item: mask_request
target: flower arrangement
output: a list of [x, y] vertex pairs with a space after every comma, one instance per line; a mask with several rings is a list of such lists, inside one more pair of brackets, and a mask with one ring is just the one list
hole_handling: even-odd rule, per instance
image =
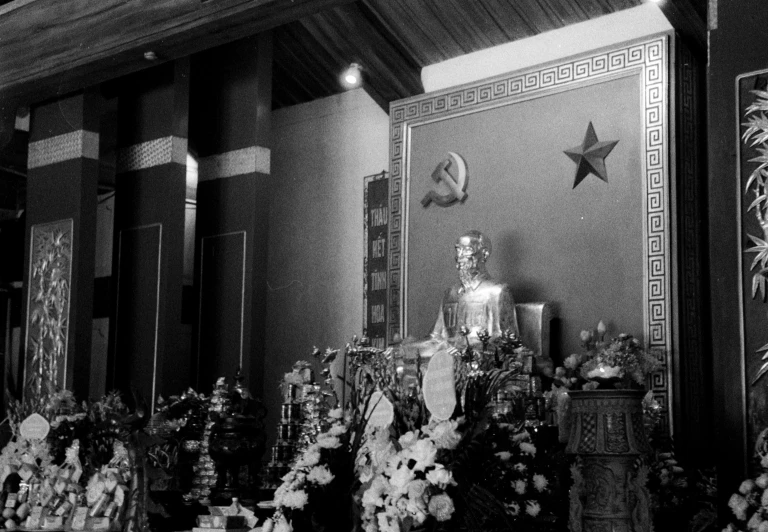
[[[417, 529], [487, 531], [513, 528], [525, 530], [524, 524], [553, 514], [547, 503], [556, 480], [536, 459], [537, 448], [523, 423], [514, 423], [495, 412], [492, 404], [500, 390], [508, 390], [521, 368], [508, 364], [497, 350], [488, 354], [453, 351], [457, 404], [453, 417], [446, 420], [430, 419], [423, 397], [420, 356], [409, 365], [397, 348], [381, 350], [353, 341], [344, 352], [354, 380], [348, 381], [350, 398], [345, 409], [335, 408], [317, 422], [323, 427], [314, 443], [303, 451], [275, 493], [276, 514], [264, 526], [265, 532], [288, 532], [292, 530], [351, 530], [357, 525], [367, 532], [390, 532]], [[391, 403], [391, 416], [384, 424], [376, 412], [379, 403]], [[315, 352], [315, 356], [330, 364], [339, 351]]]
[[289, 472], [283, 478], [283, 484], [275, 491], [274, 500], [277, 510], [274, 516], [264, 526], [264, 531], [285, 532], [291, 530], [295, 527], [310, 530], [351, 530], [351, 524], [356, 517], [348, 503], [351, 499], [353, 486], [353, 458], [350, 451], [360, 445], [361, 434], [351, 433], [352, 417], [345, 418], [342, 409], [337, 408], [330, 411], [327, 418], [329, 425], [327, 429], [319, 434], [314, 443], [308, 446]]
[[755, 478], [748, 478], [741, 482], [737, 492], [732, 494], [727, 504], [738, 521], [729, 523], [723, 532], [735, 532], [748, 531], [768, 532], [768, 429], [764, 429], [757, 438], [755, 450], [760, 472]]
[[453, 499], [446, 492], [447, 487], [456, 485], [451, 472], [444, 464], [437, 461], [439, 450], [454, 450], [462, 438], [457, 431], [457, 421], [442, 421], [423, 428], [405, 433], [395, 443], [391, 439], [388, 430], [378, 429], [370, 436], [358, 456], [357, 468], [361, 483], [362, 523], [365, 531], [399, 532], [402, 524], [406, 528], [416, 525], [422, 525], [430, 516], [439, 523], [450, 520], [455, 510]]
[[647, 351], [636, 337], [623, 333], [609, 340], [605, 339], [606, 325], [601, 321], [595, 331], [583, 330], [580, 337], [584, 352], [570, 355], [564, 362], [564, 366], [555, 370], [555, 383], [566, 388], [596, 389], [601, 386], [612, 388], [640, 388], [644, 386], [648, 375], [659, 367], [658, 350]]

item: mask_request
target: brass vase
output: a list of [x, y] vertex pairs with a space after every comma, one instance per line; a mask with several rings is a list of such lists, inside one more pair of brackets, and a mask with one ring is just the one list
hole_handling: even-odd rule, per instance
[[249, 415], [234, 414], [221, 417], [214, 425], [211, 430], [209, 452], [216, 465], [217, 480], [214, 488], [211, 493], [211, 501], [215, 504], [227, 505], [231, 503], [232, 498], [247, 499], [252, 495], [253, 486], [243, 484], [240, 479], [248, 476], [243, 474], [243, 468], [248, 467], [256, 459], [260, 459], [263, 452], [263, 432], [257, 419]]
[[576, 462], [572, 468], [573, 484], [570, 495], [569, 529], [573, 532], [652, 532], [652, 518], [650, 510], [650, 497], [647, 487], [648, 467], [642, 458], [651, 451], [645, 432], [643, 417], [642, 402], [645, 392], [641, 390], [624, 390], [599, 389], [588, 391], [574, 391], [567, 393], [570, 397], [570, 429], [566, 452], [576, 455]]

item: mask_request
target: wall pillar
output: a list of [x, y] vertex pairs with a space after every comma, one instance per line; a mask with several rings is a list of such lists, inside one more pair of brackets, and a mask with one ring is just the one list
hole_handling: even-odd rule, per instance
[[194, 335], [193, 364], [197, 369], [199, 390], [208, 390], [215, 379], [223, 375], [230, 380], [240, 366], [252, 393], [261, 396], [265, 353], [267, 243], [270, 160], [269, 137], [270, 130], [272, 41], [269, 32], [198, 54], [193, 60], [192, 115], [190, 121], [191, 138], [200, 158], [197, 198], [195, 282], [198, 304]]
[[111, 354], [108, 366], [108, 383], [121, 390], [130, 398], [133, 391], [153, 408], [159, 394], [169, 395], [179, 393], [189, 385], [188, 340], [181, 325], [181, 312], [187, 144], [187, 121], [189, 105], [189, 59], [185, 58], [153, 68], [125, 78], [118, 84], [118, 126], [113, 261], [114, 309], [110, 327]]
[[43, 390], [46, 382], [71, 390], [81, 398], [87, 398], [90, 366], [97, 189], [99, 166], [99, 124], [101, 109], [101, 96], [92, 92], [86, 92], [33, 107], [31, 113], [28, 162], [24, 291], [22, 315], [25, 322], [25, 367], [24, 388], [26, 392]]

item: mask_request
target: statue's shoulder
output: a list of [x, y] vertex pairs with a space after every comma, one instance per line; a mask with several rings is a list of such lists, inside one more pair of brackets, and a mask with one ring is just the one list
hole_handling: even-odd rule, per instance
[[492, 279], [488, 279], [484, 281], [484, 287], [489, 293], [494, 295], [499, 296], [506, 292], [510, 292], [509, 286], [505, 283]]
[[443, 300], [446, 301], [455, 301], [458, 297], [460, 293], [461, 285], [456, 283], [455, 285], [451, 286], [445, 290]]

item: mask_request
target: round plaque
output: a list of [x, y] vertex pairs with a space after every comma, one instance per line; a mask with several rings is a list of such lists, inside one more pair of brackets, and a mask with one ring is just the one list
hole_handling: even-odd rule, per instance
[[42, 440], [46, 438], [50, 430], [50, 424], [44, 417], [37, 413], [33, 413], [22, 422], [19, 429], [22, 437], [29, 440]]
[[448, 420], [452, 416], [456, 406], [456, 394], [454, 376], [454, 361], [451, 349], [440, 349], [432, 356], [425, 376], [423, 380], [423, 391], [425, 404], [435, 420]]

